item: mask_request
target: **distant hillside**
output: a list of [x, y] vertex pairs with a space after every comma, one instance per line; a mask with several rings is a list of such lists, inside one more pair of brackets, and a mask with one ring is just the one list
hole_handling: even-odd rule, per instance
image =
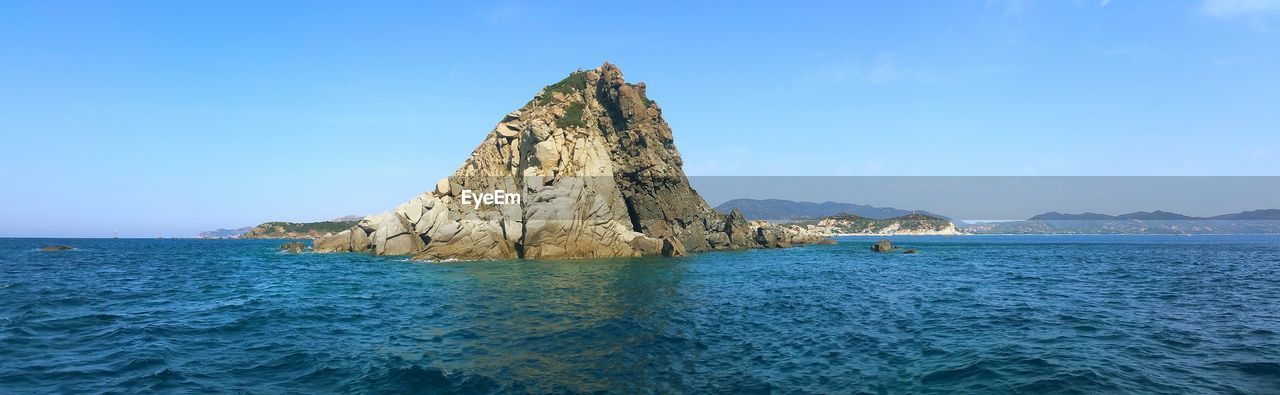
[[1180, 214], [1157, 210], [1153, 212], [1148, 212], [1142, 211], [1118, 215], [1112, 215], [1089, 212], [1078, 214], [1066, 214], [1055, 212], [1049, 212], [1031, 217], [1029, 220], [1074, 220], [1078, 221], [1083, 220], [1187, 220], [1206, 219], [1199, 217], [1193, 217]]
[[1152, 212], [1138, 212], [1114, 216], [1088, 212], [1080, 214], [1067, 214], [1052, 212], [1037, 215], [1025, 221], [1014, 221], [976, 224], [962, 227], [961, 232], [977, 234], [1275, 234], [1280, 233], [1280, 209], [1264, 209], [1207, 217], [1195, 217], [1157, 210]]
[[1153, 212], [1147, 212], [1143, 211], [1119, 215], [1116, 219], [1143, 220], [1192, 220], [1203, 219], [1205, 218], [1195, 217], [1157, 210]]
[[313, 239], [327, 234], [340, 232], [356, 225], [359, 221], [324, 221], [309, 223], [277, 222], [269, 222], [261, 224], [249, 230], [240, 238], [255, 239]]
[[239, 238], [239, 237], [254, 228], [251, 227], [242, 227], [244, 228], [232, 229], [219, 229], [212, 231], [201, 232], [196, 236], [199, 238], [209, 239], [228, 238]]
[[830, 202], [819, 203], [807, 202], [801, 202], [779, 199], [735, 199], [726, 202], [716, 207], [717, 211], [728, 213], [735, 209], [740, 210], [746, 218], [754, 220], [814, 220], [836, 215], [848, 214], [871, 219], [886, 219], [918, 213], [946, 219], [946, 217], [924, 211], [911, 211], [888, 207], [879, 207], [857, 204]]
[[973, 234], [1280, 234], [1280, 221], [1270, 220], [1206, 220], [1032, 220], [974, 224], [960, 228], [961, 232]]
[[1040, 220], [1113, 220], [1117, 218], [1112, 215], [1089, 212], [1078, 214], [1064, 214], [1055, 211], [1037, 215], [1027, 219], [1033, 221]]
[[[298, 223], [277, 221], [264, 223], [254, 227], [246, 227], [235, 229], [222, 229], [202, 232], [197, 235], [198, 238], [218, 239], [223, 238], [312, 238], [322, 236], [326, 233], [340, 231], [357, 223], [364, 217], [355, 215], [346, 215], [332, 220], [308, 223]], [[339, 226], [337, 231], [332, 230], [334, 226]]]
[[875, 219], [854, 215], [840, 215], [824, 218], [810, 228], [821, 232], [836, 235], [952, 235], [960, 233], [952, 222], [944, 218], [921, 214], [909, 214], [902, 216], [884, 219]]
[[1210, 218], [1216, 220], [1280, 220], [1280, 209], [1262, 209], [1260, 210], [1256, 210], [1246, 211], [1238, 213], [1218, 215]]
[[1118, 215], [1112, 215], [1089, 212], [1078, 214], [1064, 214], [1055, 211], [1037, 215], [1027, 219], [1032, 221], [1041, 220], [1047, 221], [1062, 220], [1084, 221], [1089, 220], [1097, 221], [1104, 220], [1182, 221], [1191, 220], [1280, 220], [1280, 209], [1262, 209], [1230, 214], [1226, 214], [1210, 217], [1196, 217], [1158, 210], [1151, 212], [1142, 211]]

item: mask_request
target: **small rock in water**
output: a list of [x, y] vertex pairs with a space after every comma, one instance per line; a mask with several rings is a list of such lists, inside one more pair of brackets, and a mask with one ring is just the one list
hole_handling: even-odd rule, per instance
[[919, 251], [918, 250], [913, 248], [911, 249], [907, 249], [902, 253], [907, 254], [915, 254]]
[[64, 245], [52, 245], [46, 246], [41, 248], [40, 251], [45, 252], [49, 252], [66, 251], [74, 249], [73, 247]]
[[307, 248], [306, 244], [301, 242], [291, 242], [280, 245], [280, 250], [290, 253], [299, 253], [304, 252]]
[[889, 252], [893, 251], [896, 247], [892, 245], [892, 243], [888, 240], [881, 240], [876, 243], [872, 245], [871, 250], [875, 252]]

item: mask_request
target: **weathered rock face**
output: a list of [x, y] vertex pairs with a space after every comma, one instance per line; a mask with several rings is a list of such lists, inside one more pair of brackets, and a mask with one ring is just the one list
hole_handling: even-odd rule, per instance
[[[388, 255], [411, 255], [420, 260], [537, 258], [560, 259], [657, 255], [676, 256], [710, 250], [792, 246], [821, 239], [804, 231], [748, 221], [738, 212], [727, 215], [716, 212], [690, 187], [670, 130], [657, 105], [646, 97], [644, 84], [627, 84], [619, 70], [608, 62], [597, 69], [575, 72], [561, 82], [547, 87], [525, 106], [505, 116], [459, 169], [426, 192], [388, 212], [364, 218], [357, 226], [316, 240], [316, 252], [354, 251]], [[496, 194], [476, 202], [476, 194]], [[520, 195], [512, 202], [511, 193]]]

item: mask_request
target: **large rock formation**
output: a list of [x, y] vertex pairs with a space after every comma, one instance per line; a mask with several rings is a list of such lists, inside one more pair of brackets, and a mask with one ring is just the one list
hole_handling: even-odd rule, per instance
[[[436, 260], [451, 259], [578, 258], [668, 255], [714, 250], [788, 246], [818, 240], [811, 234], [796, 233], [795, 229], [745, 221], [741, 213], [721, 214], [712, 209], [689, 185], [670, 131], [657, 104], [646, 97], [644, 84], [627, 84], [618, 68], [607, 63], [596, 69], [578, 72], [544, 89], [523, 107], [505, 116], [456, 172], [436, 183], [433, 190], [419, 195], [392, 210], [362, 219], [357, 226], [316, 240], [314, 250], [325, 252], [350, 251], [390, 255], [411, 255], [418, 259]], [[479, 194], [491, 194], [477, 203]]]

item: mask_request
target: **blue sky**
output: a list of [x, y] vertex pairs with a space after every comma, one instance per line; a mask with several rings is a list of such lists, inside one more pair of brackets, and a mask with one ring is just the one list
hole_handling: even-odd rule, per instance
[[0, 15], [0, 172], [8, 189], [0, 198], [0, 236], [190, 236], [201, 230], [252, 225], [269, 219], [305, 221], [377, 212], [402, 202], [453, 171], [502, 116], [569, 72], [608, 61], [619, 65], [629, 80], [647, 82], [650, 96], [663, 106], [690, 175], [1277, 175], [1280, 164], [1280, 0], [1098, 1], [1022, 1], [767, 3], [508, 2], [461, 4], [322, 2], [6, 2]]

